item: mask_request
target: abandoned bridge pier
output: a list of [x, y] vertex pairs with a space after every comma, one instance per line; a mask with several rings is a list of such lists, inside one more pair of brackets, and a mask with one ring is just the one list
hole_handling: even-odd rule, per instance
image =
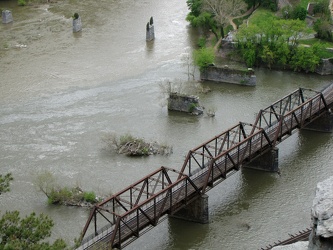
[[124, 248], [150, 229], [169, 216], [180, 218], [202, 223], [208, 223], [209, 219], [208, 199], [207, 192], [243, 167], [253, 168], [268, 171], [278, 171], [278, 144], [286, 139], [299, 129], [309, 129], [324, 132], [331, 132], [333, 128], [333, 116], [330, 111], [333, 104], [333, 83], [321, 91], [316, 91], [309, 89], [300, 88], [272, 104], [264, 109], [260, 110], [253, 124], [241, 122], [188, 152], [185, 160], [180, 170], [173, 169], [163, 166], [121, 191], [115, 194], [94, 206], [82, 232], [81, 246], [76, 249], [97, 249]]

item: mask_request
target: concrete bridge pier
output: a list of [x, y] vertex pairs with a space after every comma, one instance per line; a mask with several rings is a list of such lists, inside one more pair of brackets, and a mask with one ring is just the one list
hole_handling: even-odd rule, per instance
[[12, 12], [8, 10], [3, 10], [2, 13], [2, 22], [3, 24], [7, 24], [13, 22]]
[[174, 218], [181, 219], [198, 223], [205, 224], [209, 223], [209, 214], [208, 199], [208, 195], [204, 194], [197, 199], [185, 207], [178, 211], [174, 214], [169, 216]]
[[244, 167], [254, 169], [266, 171], [271, 172], [279, 172], [278, 163], [278, 155], [279, 149], [275, 147], [270, 150], [264, 153], [258, 157], [253, 160], [249, 163], [245, 165], [244, 166]]
[[333, 114], [330, 110], [323, 115], [318, 118], [303, 128], [301, 129], [308, 130], [309, 130], [321, 132], [332, 132], [333, 130]]

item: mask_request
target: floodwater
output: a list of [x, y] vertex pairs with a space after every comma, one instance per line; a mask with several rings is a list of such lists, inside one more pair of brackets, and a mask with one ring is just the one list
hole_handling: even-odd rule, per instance
[[[187, 80], [187, 71], [183, 61], [184, 54], [192, 51], [199, 36], [184, 19], [188, 11], [185, 0], [155, 1], [108, 0], [92, 1], [67, 0], [47, 5], [17, 7], [15, 1], [0, 1], [0, 9], [12, 9], [14, 23], [0, 26], [0, 139], [0, 174], [12, 172], [14, 179], [11, 185], [11, 191], [0, 196], [0, 211], [19, 210], [23, 216], [35, 212], [48, 214], [56, 222], [51, 239], [64, 238], [70, 246], [84, 227], [89, 211], [83, 208], [48, 205], [45, 195], [36, 189], [35, 180], [41, 171], [51, 171], [60, 186], [80, 186], [83, 190], [96, 192], [99, 196], [107, 196], [120, 190], [160, 167], [164, 166], [180, 169], [188, 151], [241, 121], [252, 123], [258, 111], [300, 87], [312, 88], [318, 90], [332, 82], [333, 77], [256, 69], [257, 87], [248, 87], [207, 82], [201, 83], [202, 87], [211, 88], [212, 92], [198, 94], [202, 105], [217, 112], [214, 119], [205, 115], [197, 117], [167, 111], [161, 84], [168, 80], [174, 82]], [[333, 138], [331, 134], [302, 131], [295, 134], [279, 145], [279, 163], [281, 175], [245, 169], [240, 171], [207, 193], [209, 198], [210, 223], [205, 225], [191, 223], [173, 219], [166, 220], [131, 244], [126, 249], [236, 249], [257, 249], [288, 237], [288, 233], [295, 233], [310, 226], [310, 211], [316, 184], [333, 174], [332, 163]], [[173, 154], [134, 158], [114, 154], [106, 149], [102, 139], [110, 133], [121, 135], [127, 133], [150, 140], [173, 146]], [[145, 40], [145, 27], [152, 15], [154, 19], [156, 39], [148, 44]], [[82, 16], [83, 32], [73, 34], [71, 17], [76, 11]]]

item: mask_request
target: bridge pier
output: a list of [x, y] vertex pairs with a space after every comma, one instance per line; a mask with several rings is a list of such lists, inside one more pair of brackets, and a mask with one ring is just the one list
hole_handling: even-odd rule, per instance
[[331, 111], [328, 111], [323, 115], [318, 118], [303, 128], [301, 129], [308, 130], [309, 130], [321, 132], [332, 132], [333, 130], [333, 115]]
[[254, 169], [266, 171], [271, 172], [277, 172], [279, 171], [278, 164], [278, 153], [279, 149], [275, 147], [270, 150], [264, 153], [258, 157], [253, 160], [249, 163], [245, 165], [244, 166], [244, 167]]
[[208, 199], [208, 195], [204, 194], [199, 197], [199, 198], [195, 200], [185, 207], [178, 211], [174, 214], [170, 215], [171, 217], [181, 219], [198, 223], [206, 224], [209, 223], [209, 216]]

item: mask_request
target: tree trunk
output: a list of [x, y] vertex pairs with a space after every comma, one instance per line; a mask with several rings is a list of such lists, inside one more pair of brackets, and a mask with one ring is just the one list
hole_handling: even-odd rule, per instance
[[221, 35], [222, 40], [224, 37], [224, 29], [222, 25], [220, 29]]

